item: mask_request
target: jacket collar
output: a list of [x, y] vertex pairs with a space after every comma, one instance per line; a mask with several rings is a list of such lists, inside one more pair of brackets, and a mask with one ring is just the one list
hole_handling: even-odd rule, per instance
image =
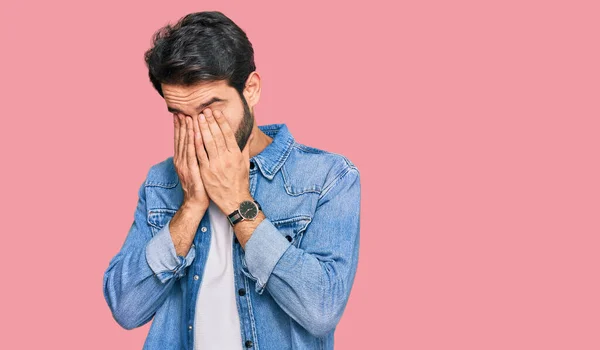
[[275, 124], [259, 125], [258, 128], [274, 140], [258, 154], [250, 159], [255, 161], [262, 174], [270, 180], [274, 177], [277, 172], [281, 167], [289, 155], [295, 141], [284, 122], [280, 124]]

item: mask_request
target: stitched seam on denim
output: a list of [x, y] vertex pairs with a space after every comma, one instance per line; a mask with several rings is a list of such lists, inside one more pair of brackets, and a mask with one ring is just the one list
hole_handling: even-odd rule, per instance
[[[258, 349], [258, 338], [256, 330], [256, 326], [255, 324], [253, 311], [251, 299], [251, 294], [249, 288], [248, 290], [247, 297], [248, 303], [248, 308], [250, 321], [252, 332], [252, 337], [253, 337], [256, 348]], [[245, 281], [246, 288], [248, 287], [247, 285], [247, 281]]]
[[150, 181], [146, 181], [145, 184], [146, 187], [156, 187], [169, 188], [173, 188], [177, 186], [177, 182], [173, 183], [174, 182], [162, 182]]
[[266, 169], [268, 174], [272, 176], [283, 166], [283, 165], [289, 156], [293, 147], [294, 139], [291, 138], [286, 141], [285, 150], [280, 156], [273, 169]]
[[[358, 169], [352, 167], [348, 167], [344, 169], [344, 171], [333, 180], [332, 183], [325, 187], [325, 188], [322, 192], [319, 198], [319, 201], [327, 195], [334, 186], [338, 184], [343, 177], [351, 171], [355, 170], [358, 174]], [[317, 209], [319, 206], [319, 204], [317, 204]]]
[[299, 216], [295, 216], [283, 219], [275, 220], [271, 220], [271, 223], [275, 226], [283, 224], [291, 223], [299, 221], [310, 221], [312, 218], [310, 216], [302, 215], [297, 215]]
[[152, 209], [148, 209], [147, 214], [147, 224], [155, 228], [160, 229], [165, 226], [160, 226], [152, 222], [151, 221], [151, 212], [161, 213], [174, 214], [172, 215], [166, 215], [167, 218], [173, 218], [171, 217], [178, 211], [173, 209], [167, 208], [154, 208]]
[[328, 151], [309, 146], [299, 143], [296, 142], [294, 145], [294, 148], [306, 153], [317, 154], [323, 154], [330, 153]]
[[273, 124], [261, 125], [261, 127], [266, 134], [270, 134], [268, 133], [274, 134], [274, 130], [275, 131], [279, 129], [283, 126], [283, 123], [277, 123]]
[[285, 166], [284, 164], [281, 168], [283, 178], [284, 182], [284, 188], [287, 194], [291, 196], [296, 196], [301, 195], [307, 193], [316, 193], [320, 195], [321, 191], [319, 188], [315, 188], [319, 186], [317, 185], [316, 184], [314, 189], [303, 189], [302, 192], [293, 192], [292, 186], [288, 185], [288, 180], [289, 176]]

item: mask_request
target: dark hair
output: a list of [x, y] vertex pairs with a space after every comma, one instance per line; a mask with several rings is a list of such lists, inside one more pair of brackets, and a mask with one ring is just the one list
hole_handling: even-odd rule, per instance
[[145, 61], [149, 71], [149, 78], [153, 85], [160, 95], [164, 97], [160, 83], [190, 86], [202, 81], [208, 82], [222, 80], [226, 80], [228, 85], [236, 89], [241, 97], [246, 80], [251, 73], [256, 70], [253, 48], [244, 31], [231, 20], [222, 13], [217, 11], [207, 11], [188, 14], [172, 26], [168, 24], [157, 31], [153, 37], [153, 47], [145, 52]]

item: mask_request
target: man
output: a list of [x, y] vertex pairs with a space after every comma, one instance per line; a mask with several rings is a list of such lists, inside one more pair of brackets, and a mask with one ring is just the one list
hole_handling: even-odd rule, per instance
[[285, 124], [255, 125], [254, 106], [260, 101], [261, 81], [255, 67], [253, 49], [244, 31], [219, 11], [188, 14], [173, 26], [167, 25], [155, 34], [152, 48], [145, 55], [151, 81], [174, 117], [174, 156], [152, 166], [138, 192], [139, 198], [132, 225], [121, 249], [111, 261], [104, 275], [104, 295], [115, 319], [123, 328], [133, 329], [153, 320], [144, 349], [333, 349], [335, 329], [347, 304], [358, 262], [360, 214], [360, 181], [358, 169], [347, 157], [297, 143]]

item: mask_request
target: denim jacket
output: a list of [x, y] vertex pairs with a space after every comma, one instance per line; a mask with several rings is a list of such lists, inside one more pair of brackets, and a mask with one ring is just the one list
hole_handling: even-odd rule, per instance
[[[303, 349], [333, 349], [335, 329], [347, 304], [358, 264], [360, 217], [360, 181], [358, 168], [345, 156], [297, 143], [285, 124], [269, 124], [258, 127], [274, 141], [250, 160], [249, 188], [251, 194], [259, 203], [266, 218], [256, 228], [243, 249], [235, 238], [233, 248], [234, 279], [242, 340], [241, 348], [268, 350]], [[210, 245], [211, 229], [209, 215], [204, 215], [199, 225], [191, 248], [185, 257], [177, 256], [169, 231], [169, 222], [182, 203], [183, 192], [171, 157], [151, 167], [138, 192], [139, 197], [132, 224], [120, 250], [111, 260], [102, 280], [104, 296], [116, 322], [127, 330], [139, 327], [153, 320], [143, 349], [180, 349], [193, 350], [193, 325], [196, 302]]]

